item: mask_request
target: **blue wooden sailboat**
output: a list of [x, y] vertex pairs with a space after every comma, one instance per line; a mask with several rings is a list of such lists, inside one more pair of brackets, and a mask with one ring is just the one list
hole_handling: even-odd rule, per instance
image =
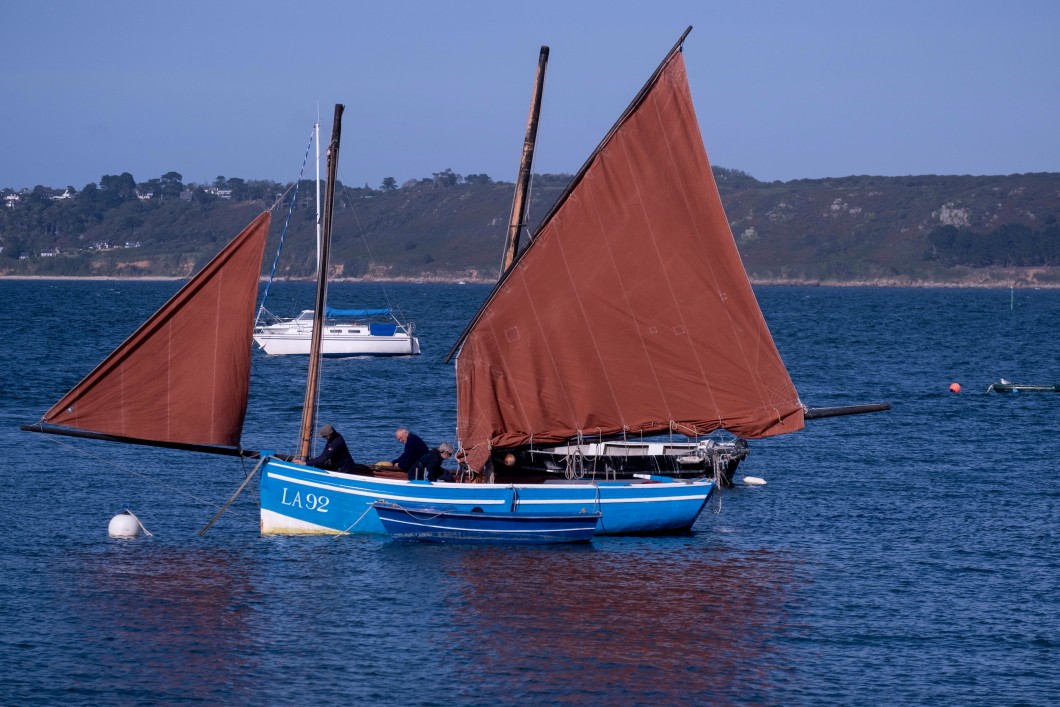
[[452, 509], [423, 507], [406, 507], [387, 501], [375, 501], [372, 506], [389, 536], [399, 540], [472, 544], [548, 544], [590, 542], [601, 513], [536, 513], [486, 512], [477, 508], [470, 512], [459, 512]]
[[712, 479], [675, 480], [664, 477], [643, 480], [584, 483], [501, 484], [411, 481], [328, 472], [272, 457], [262, 466], [260, 488], [262, 533], [274, 534], [312, 534], [334, 532], [385, 533], [377, 513], [372, 510], [372, 503], [383, 500], [409, 508], [445, 508], [470, 513], [477, 507], [488, 513], [532, 514], [602, 514], [596, 531], [602, 534], [650, 534], [690, 529], [715, 489]]
[[[517, 514], [602, 514], [596, 529], [604, 533], [652, 533], [688, 530], [698, 517], [715, 487], [714, 480], [702, 478], [683, 482], [658, 477], [603, 483], [493, 483], [482, 467], [475, 467], [477, 483], [428, 482], [321, 471], [270, 453], [262, 457], [260, 486], [261, 532], [268, 534], [386, 532], [371, 504], [380, 500], [396, 503], [407, 509], [447, 507], [457, 513], [468, 513], [479, 507], [487, 512]], [[342, 107], [337, 105], [329, 156], [320, 270], [315, 311], [325, 311], [326, 275], [329, 254], [334, 177], [339, 144]], [[320, 361], [318, 336], [314, 335], [303, 413], [300, 449], [294, 460], [309, 457]]]
[[[247, 403], [256, 293], [270, 214], [262, 214], [123, 344], [28, 430], [260, 459], [236, 495], [260, 472], [260, 531], [265, 534], [386, 533], [376, 502], [385, 501], [406, 509], [443, 508], [459, 514], [481, 511], [500, 516], [597, 516], [593, 532], [607, 534], [682, 532], [691, 529], [716, 487], [718, 476], [680, 479], [640, 472], [623, 478], [608, 469], [608, 458], [586, 459], [591, 443], [633, 441], [652, 435], [679, 435], [692, 441], [721, 429], [748, 439], [801, 430], [805, 412], [767, 328], [736, 249], [699, 132], [681, 53], [682, 37], [588, 161], [521, 253], [512, 241], [500, 281], [455, 346], [458, 440], [471, 482], [427, 482], [382, 477], [366, 467], [355, 475], [307, 467], [315, 423], [332, 219], [343, 106], [337, 104], [328, 156], [327, 186], [313, 329], [299, 446], [294, 453], [246, 450], [240, 442]], [[530, 479], [521, 465], [538, 453], [567, 466], [565, 473]], [[522, 207], [513, 207], [511, 237], [525, 222]], [[585, 469], [597, 463], [601, 474], [585, 475]], [[688, 455], [678, 443], [667, 454]]]

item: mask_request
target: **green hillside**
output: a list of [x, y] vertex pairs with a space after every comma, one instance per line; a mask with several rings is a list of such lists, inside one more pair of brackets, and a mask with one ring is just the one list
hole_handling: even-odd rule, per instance
[[[984, 176], [853, 177], [766, 183], [736, 170], [714, 169], [732, 229], [749, 273], [754, 280], [885, 284], [948, 283], [995, 284], [1060, 284], [1060, 173]], [[266, 205], [277, 204], [265, 274], [269, 271], [285, 222], [288, 228], [277, 270], [279, 277], [310, 278], [315, 263], [313, 182], [290, 185], [219, 177], [213, 185], [184, 185], [176, 172], [139, 185], [128, 173], [105, 177], [81, 190], [40, 187], [22, 192], [0, 190], [0, 276], [189, 276]], [[462, 177], [447, 170], [399, 187], [391, 180], [381, 189], [339, 187], [334, 220], [333, 276], [354, 278], [493, 280], [497, 275], [514, 186], [479, 174]], [[570, 175], [535, 175], [531, 201], [531, 224], [541, 218], [566, 186]]]

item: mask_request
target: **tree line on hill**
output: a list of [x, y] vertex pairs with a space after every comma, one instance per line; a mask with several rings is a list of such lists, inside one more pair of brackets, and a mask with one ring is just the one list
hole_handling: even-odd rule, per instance
[[[713, 169], [744, 264], [753, 278], [814, 281], [947, 280], [968, 276], [968, 269], [1060, 267], [1060, 230], [1057, 219], [1060, 173], [983, 177], [959, 176], [872, 177], [762, 182], [739, 170]], [[129, 174], [107, 175], [81, 189], [0, 190], [0, 275], [107, 276], [189, 276], [263, 208], [276, 205], [271, 241], [275, 247], [283, 234], [284, 248], [275, 270], [282, 277], [311, 277], [315, 261], [315, 191], [312, 179], [290, 184], [219, 176], [210, 184], [185, 184], [180, 173], [170, 172], [140, 183]], [[334, 224], [333, 275], [358, 278], [494, 279], [497, 275], [514, 186], [483, 174], [461, 175], [447, 169], [400, 184], [388, 176], [378, 188], [338, 185]], [[532, 228], [569, 184], [571, 175], [534, 175], [529, 205]], [[1038, 278], [1060, 277], [1045, 271]]]
[[950, 265], [964, 265], [974, 267], [1015, 267], [1060, 266], [1060, 228], [1054, 215], [1048, 214], [1037, 229], [1018, 223], [1005, 224], [986, 234], [977, 233], [971, 229], [948, 225], [938, 227], [927, 235], [932, 249], [930, 255], [940, 261]]

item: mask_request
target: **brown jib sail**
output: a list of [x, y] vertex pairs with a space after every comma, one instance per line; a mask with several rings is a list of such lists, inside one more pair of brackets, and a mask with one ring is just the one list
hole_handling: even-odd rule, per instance
[[674, 51], [587, 162], [531, 241], [485, 303], [458, 345], [458, 435], [472, 468], [480, 468], [492, 448], [667, 432], [698, 436], [721, 428], [741, 437], [760, 438], [802, 429], [803, 407], [764, 321], [735, 245], [699, 131], [681, 52]]
[[46, 413], [42, 421], [54, 425], [124, 438], [128, 441], [238, 447], [247, 406], [253, 324], [262, 257], [272, 215], [264, 211], [130, 337]]

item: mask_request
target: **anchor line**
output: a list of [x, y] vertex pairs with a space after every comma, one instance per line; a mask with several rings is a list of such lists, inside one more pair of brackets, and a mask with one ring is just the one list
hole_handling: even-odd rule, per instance
[[339, 533], [335, 535], [336, 539], [343, 535], [350, 535], [349, 531], [359, 523], [367, 514], [372, 508], [371, 503], [367, 503], [367, 506], [364, 512], [352, 523]]
[[161, 481], [155, 477], [123, 466], [103, 457], [88, 452], [57, 437], [48, 436], [47, 439], [68, 449], [76, 452], [85, 457], [91, 458], [108, 465], [118, 470], [141, 478], [180, 495], [184, 496], [204, 505], [215, 506], [215, 502], [192, 494], [180, 488]]

